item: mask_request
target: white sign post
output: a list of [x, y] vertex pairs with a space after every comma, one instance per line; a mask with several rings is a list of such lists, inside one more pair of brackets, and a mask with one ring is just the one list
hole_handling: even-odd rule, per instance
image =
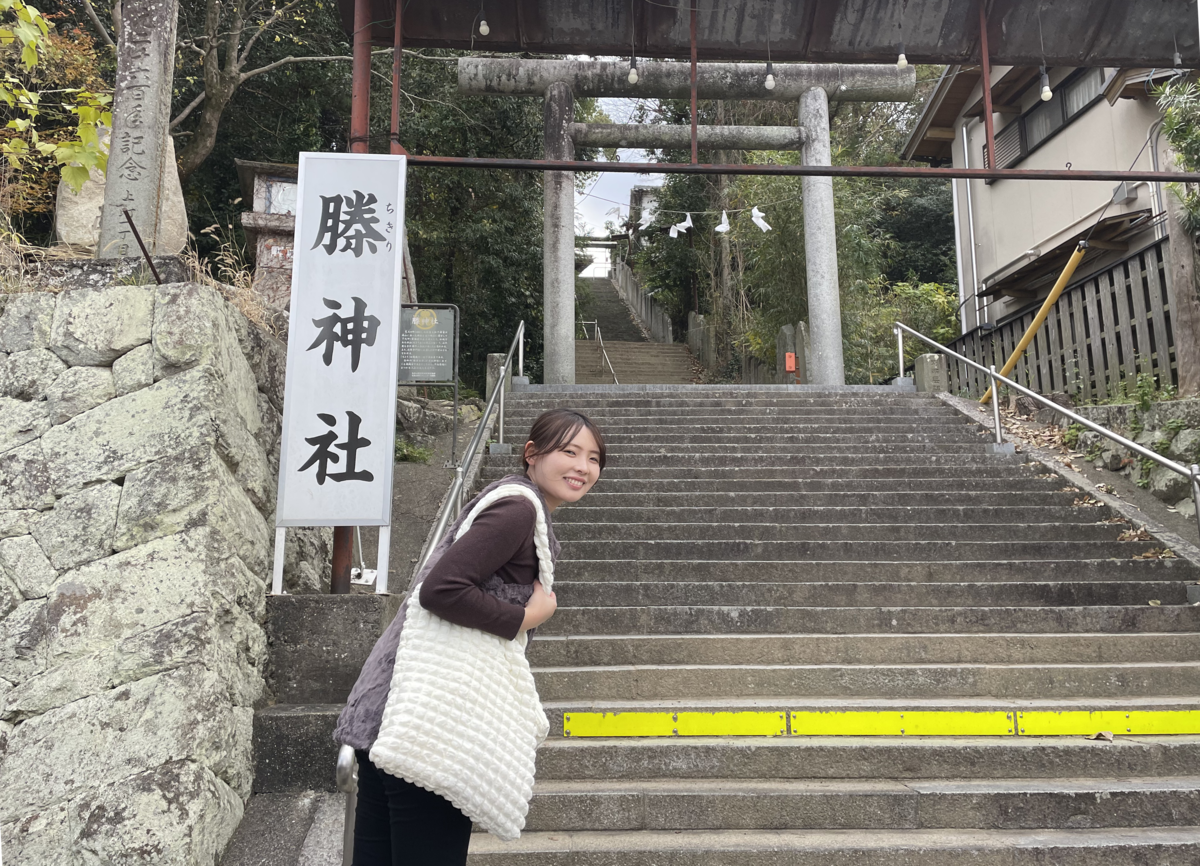
[[380, 526], [376, 592], [387, 593], [387, 584], [400, 327], [406, 157], [389, 155], [301, 153], [299, 165], [287, 367], [280, 460], [273, 594], [282, 594], [285, 531], [287, 526]]

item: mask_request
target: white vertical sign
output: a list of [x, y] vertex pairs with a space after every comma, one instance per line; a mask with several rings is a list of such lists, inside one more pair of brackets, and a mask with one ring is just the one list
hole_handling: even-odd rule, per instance
[[[404, 156], [301, 153], [299, 165], [287, 367], [276, 526], [386, 526], [390, 522], [400, 319], [406, 161]], [[276, 588], [279, 592], [281, 558], [277, 550]]]

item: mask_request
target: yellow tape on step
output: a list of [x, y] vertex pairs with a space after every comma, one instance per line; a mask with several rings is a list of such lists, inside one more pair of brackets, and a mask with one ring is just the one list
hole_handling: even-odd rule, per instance
[[786, 734], [786, 711], [750, 711], [690, 712], [565, 712], [563, 719], [563, 734], [567, 737], [657, 737], [684, 736], [780, 736]]
[[1005, 736], [1013, 734], [1013, 714], [1000, 711], [790, 711], [791, 732], [792, 736]]
[[1200, 734], [1200, 710], [1122, 711], [1107, 710], [1103, 711], [1026, 711], [1018, 713], [1019, 734], [1029, 736], [1091, 735], [1107, 730], [1115, 735], [1167, 735]]

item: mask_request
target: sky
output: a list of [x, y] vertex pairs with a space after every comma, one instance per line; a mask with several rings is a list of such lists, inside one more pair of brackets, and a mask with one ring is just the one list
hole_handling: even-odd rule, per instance
[[[575, 198], [575, 210], [577, 227], [581, 222], [587, 227], [582, 229], [589, 237], [606, 237], [605, 223], [609, 221], [619, 225], [628, 215], [629, 194], [633, 186], [657, 186], [663, 183], [665, 176], [661, 174], [645, 175], [633, 173], [601, 173], [586, 192], [577, 192]], [[599, 99], [600, 106], [615, 123], [627, 123], [639, 100], [633, 99]], [[608, 250], [590, 250], [597, 261], [582, 274], [588, 276], [607, 268]], [[619, 149], [618, 154], [621, 162], [635, 162], [648, 161], [645, 152], [633, 149]]]

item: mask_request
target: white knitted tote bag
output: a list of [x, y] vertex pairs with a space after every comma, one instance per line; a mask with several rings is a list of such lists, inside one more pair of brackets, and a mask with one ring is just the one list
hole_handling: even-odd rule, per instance
[[[477, 629], [455, 625], [427, 611], [419, 603], [419, 585], [411, 592], [379, 735], [370, 752], [370, 760], [383, 770], [444, 797], [477, 824], [503, 840], [517, 839], [523, 829], [533, 789], [536, 750], [550, 730], [524, 651], [527, 637], [522, 631], [515, 640], [507, 640]], [[527, 496], [535, 505], [535, 545], [539, 563], [539, 580], [549, 593], [554, 581], [545, 515], [534, 491], [522, 484], [505, 484], [485, 495], [462, 523], [455, 540], [467, 532], [476, 516], [499, 498]]]

